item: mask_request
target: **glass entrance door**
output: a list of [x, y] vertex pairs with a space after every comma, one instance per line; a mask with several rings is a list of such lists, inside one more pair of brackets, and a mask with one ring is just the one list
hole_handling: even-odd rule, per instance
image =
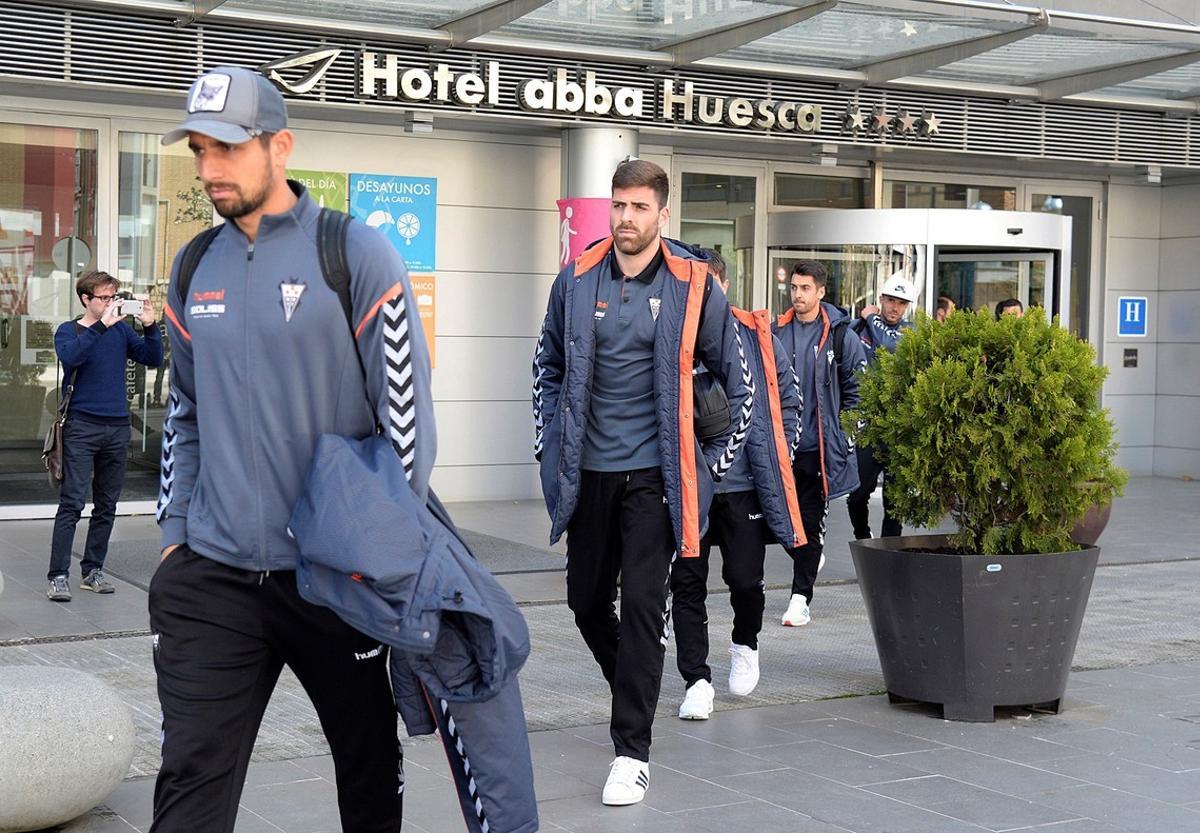
[[1068, 270], [1070, 277], [1069, 317], [1071, 330], [1080, 338], [1088, 339], [1092, 331], [1092, 321], [1098, 310], [1092, 310], [1093, 271], [1100, 258], [1095, 249], [1100, 241], [1095, 239], [1094, 230], [1097, 217], [1096, 206], [1100, 201], [1099, 195], [1088, 193], [1090, 189], [1070, 188], [1065, 193], [1062, 186], [1032, 186], [1028, 188], [1029, 198], [1028, 210], [1070, 217], [1072, 221], [1071, 261]]
[[44, 434], [55, 416], [59, 378], [53, 335], [58, 326], [82, 312], [74, 287], [79, 272], [97, 267], [98, 231], [98, 131], [73, 127], [15, 123], [0, 124], [0, 503], [29, 503], [58, 499], [48, 487], [40, 457]]
[[753, 246], [737, 246], [735, 225], [748, 223], [752, 232], [759, 196], [758, 177], [718, 173], [683, 171], [680, 182], [680, 238], [686, 243], [715, 250], [726, 261], [730, 303], [745, 309], [752, 309], [754, 264], [753, 259]]
[[994, 311], [999, 302], [1014, 298], [1020, 301], [1026, 310], [1031, 306], [1047, 307], [1048, 277], [1053, 275], [1054, 255], [1048, 252], [1020, 253], [999, 251], [985, 252], [939, 252], [936, 265], [936, 283], [938, 295], [950, 298], [959, 309]]

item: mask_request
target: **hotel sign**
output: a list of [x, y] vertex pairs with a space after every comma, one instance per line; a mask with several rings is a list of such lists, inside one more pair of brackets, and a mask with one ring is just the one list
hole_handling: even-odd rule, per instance
[[[586, 69], [574, 73], [564, 67], [552, 68], [545, 77], [520, 80], [512, 93], [506, 94], [504, 70], [499, 60], [483, 61], [476, 71], [465, 71], [445, 62], [414, 66], [398, 54], [365, 49], [355, 52], [354, 95], [360, 100], [505, 109], [515, 107], [525, 113], [617, 119], [638, 122], [707, 126], [810, 135], [832, 130], [848, 136], [923, 138], [938, 134], [942, 120], [931, 112], [900, 109], [890, 114], [880, 105], [866, 112], [853, 102], [843, 111], [830, 112], [819, 103], [698, 93], [692, 81], [659, 76], [642, 85], [610, 85], [600, 82], [596, 73]], [[342, 50], [325, 48], [288, 56], [259, 68], [286, 93], [301, 94], [311, 93], [336, 60]], [[292, 80], [281, 71], [292, 70]]]

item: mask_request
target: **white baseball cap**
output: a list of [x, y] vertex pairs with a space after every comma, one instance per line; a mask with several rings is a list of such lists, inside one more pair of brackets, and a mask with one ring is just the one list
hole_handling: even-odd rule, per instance
[[912, 283], [905, 278], [902, 273], [897, 272], [888, 278], [880, 292], [881, 296], [891, 296], [910, 303], [916, 302], [917, 298], [917, 293]]

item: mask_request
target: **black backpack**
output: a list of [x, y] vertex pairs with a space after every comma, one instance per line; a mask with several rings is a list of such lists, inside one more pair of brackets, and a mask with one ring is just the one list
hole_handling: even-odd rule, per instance
[[[350, 274], [346, 252], [347, 235], [351, 217], [346, 213], [327, 208], [321, 208], [318, 220], [317, 247], [323, 277], [327, 285], [337, 294], [348, 324], [353, 332], [352, 307], [350, 292]], [[188, 292], [196, 270], [204, 253], [221, 230], [223, 226], [216, 226], [201, 232], [184, 247], [174, 291], [181, 311], [185, 308]]]
[[840, 369], [844, 355], [844, 337], [847, 327], [854, 329], [852, 324], [848, 318], [844, 318], [833, 324], [830, 334], [830, 338], [833, 339], [833, 347], [836, 366]]

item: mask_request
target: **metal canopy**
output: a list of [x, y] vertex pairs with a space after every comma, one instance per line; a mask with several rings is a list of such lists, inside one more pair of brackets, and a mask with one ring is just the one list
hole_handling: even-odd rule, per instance
[[489, 4], [453, 17], [439, 24], [435, 28], [448, 33], [451, 39], [446, 46], [459, 45], [499, 28], [532, 12], [552, 1], [550, 0], [498, 0]]
[[466, 43], [478, 49], [580, 60], [600, 60], [646, 67], [699, 66], [762, 76], [824, 79], [844, 87], [894, 87], [1033, 100], [1062, 99], [1099, 106], [1146, 109], [1189, 115], [1200, 113], [1200, 104], [1191, 100], [1200, 76], [1190, 65], [1200, 63], [1200, 26], [1150, 4], [1136, 7], [1145, 20], [1050, 9], [993, 0], [740, 0], [736, 3], [691, 0], [425, 0], [308, 0], [301, 16], [293, 0], [47, 0], [60, 6], [116, 8], [201, 24], [216, 20], [289, 30], [427, 44], [434, 51]]
[[190, 20], [194, 22], [199, 20], [227, 1], [225, 0], [195, 0], [191, 3], [192, 9], [190, 16]]
[[1163, 57], [1131, 61], [1092, 68], [1082, 72], [1077, 72], [1040, 79], [1030, 82], [1038, 88], [1038, 98], [1042, 100], [1054, 100], [1081, 93], [1111, 87], [1200, 62], [1200, 48]]
[[724, 27], [669, 41], [656, 47], [656, 51], [670, 53], [675, 64], [685, 64], [720, 54], [802, 22], [831, 9], [838, 5], [838, 0], [807, 0], [798, 4], [797, 8], [778, 12], [743, 23], [730, 24]]
[[915, 50], [890, 58], [861, 64], [853, 68], [866, 74], [862, 85], [877, 86], [899, 78], [918, 75], [943, 66], [985, 53], [1032, 36], [1046, 30], [1049, 25], [1049, 16], [1043, 13], [1034, 19], [1029, 25], [1010, 30], [949, 43], [942, 46]]

